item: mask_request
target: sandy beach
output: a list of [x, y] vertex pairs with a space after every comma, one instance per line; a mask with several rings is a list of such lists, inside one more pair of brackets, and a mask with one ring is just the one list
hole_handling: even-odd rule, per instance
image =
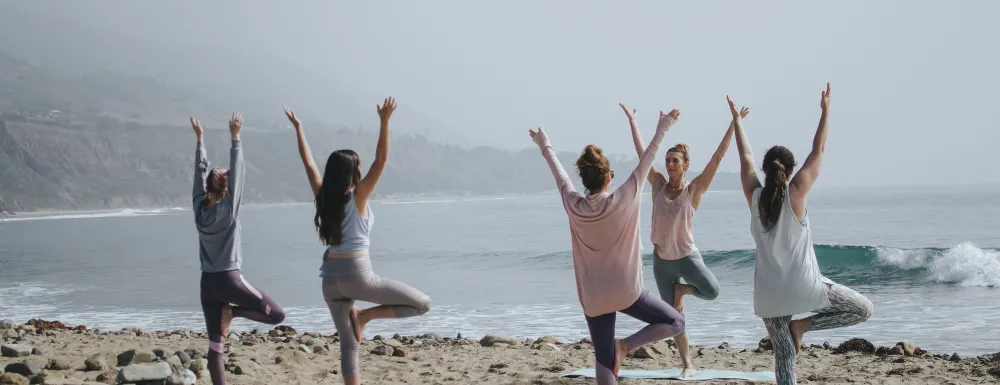
[[[0, 365], [5, 371], [0, 384], [111, 384], [126, 383], [159, 384], [211, 384], [202, 360], [208, 348], [205, 334], [189, 331], [95, 330], [29, 321], [30, 325], [16, 325], [6, 321], [0, 322], [3, 350]], [[559, 341], [550, 337], [522, 340], [491, 336], [478, 339], [429, 336], [373, 336], [361, 345], [363, 384], [589, 384], [594, 380], [560, 377], [567, 372], [592, 366], [593, 355], [589, 341]], [[986, 356], [965, 358], [923, 351], [912, 346], [876, 347], [864, 340], [856, 339], [846, 342], [815, 344], [803, 350], [798, 359], [799, 383], [912, 384], [969, 384], [996, 383], [1000, 378], [1000, 357]], [[338, 337], [332, 334], [294, 331], [286, 327], [231, 333], [227, 341], [227, 375], [231, 384], [341, 384]], [[773, 359], [764, 342], [761, 347], [749, 349], [720, 346], [692, 347], [697, 366], [717, 369], [751, 371], [772, 371]], [[680, 366], [677, 350], [665, 341], [639, 350], [625, 361], [624, 369], [660, 369]], [[622, 384], [677, 384], [682, 381], [622, 379]], [[716, 381], [712, 384], [738, 384], [753, 383], [745, 381]]]

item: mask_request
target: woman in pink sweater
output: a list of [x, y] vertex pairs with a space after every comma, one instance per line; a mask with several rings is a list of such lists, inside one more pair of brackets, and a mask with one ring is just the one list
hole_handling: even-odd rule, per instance
[[[576, 164], [587, 192], [586, 196], [577, 192], [558, 159], [542, 129], [528, 133], [539, 147], [553, 174], [570, 222], [574, 268], [579, 299], [584, 311], [594, 346], [596, 358], [595, 370], [598, 385], [615, 384], [618, 371], [626, 354], [652, 342], [666, 339], [682, 333], [684, 329], [684, 317], [668, 304], [643, 289], [641, 249], [639, 234], [639, 211], [642, 189], [657, 152], [666, 133], [679, 116], [679, 111], [673, 110], [669, 115], [661, 112], [656, 133], [640, 159], [639, 164], [624, 183], [612, 192], [607, 191], [613, 176], [608, 160], [598, 146], [588, 145]], [[626, 339], [615, 339], [615, 320], [617, 311], [650, 324]]]

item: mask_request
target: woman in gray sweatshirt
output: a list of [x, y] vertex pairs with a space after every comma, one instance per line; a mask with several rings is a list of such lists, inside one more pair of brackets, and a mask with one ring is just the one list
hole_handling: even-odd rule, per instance
[[197, 138], [193, 196], [194, 219], [199, 235], [199, 251], [201, 270], [200, 295], [209, 338], [208, 368], [214, 385], [226, 385], [223, 359], [224, 351], [224, 340], [233, 317], [241, 317], [268, 324], [280, 324], [285, 318], [284, 310], [272, 299], [249, 284], [241, 275], [241, 226], [238, 218], [241, 202], [245, 172], [240, 136], [243, 119], [241, 114], [235, 112], [229, 122], [232, 144], [230, 152], [230, 170], [211, 168], [205, 154], [202, 129], [199, 121], [192, 116], [190, 120]]

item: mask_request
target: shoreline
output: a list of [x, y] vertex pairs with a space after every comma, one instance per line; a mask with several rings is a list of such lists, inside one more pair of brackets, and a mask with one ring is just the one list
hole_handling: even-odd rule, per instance
[[[8, 378], [44, 384], [114, 384], [137, 369], [160, 369], [163, 377], [174, 376], [165, 383], [210, 384], [202, 361], [208, 346], [206, 334], [189, 330], [147, 331], [133, 328], [111, 331], [37, 320], [20, 324], [0, 320], [0, 345], [4, 345], [0, 366]], [[593, 348], [587, 339], [563, 342], [553, 337], [518, 339], [489, 335], [478, 339], [447, 337], [429, 333], [417, 336], [377, 336], [363, 341], [360, 347], [361, 376], [365, 383], [590, 384], [592, 379], [561, 377], [569, 372], [593, 366]], [[1000, 381], [1000, 353], [968, 358], [930, 353], [908, 344], [879, 348], [860, 338], [836, 343], [804, 347], [797, 361], [800, 382], [849, 382], [867, 384], [972, 384]], [[336, 334], [297, 331], [289, 327], [262, 325], [254, 330], [230, 333], [226, 341], [226, 369], [230, 384], [332, 384], [341, 382], [339, 340]], [[773, 355], [765, 339], [755, 348], [734, 348], [727, 345], [690, 347], [696, 368], [748, 371], [773, 371]], [[638, 349], [625, 360], [623, 369], [661, 369], [681, 366], [677, 349], [667, 340]], [[677, 380], [632, 380], [630, 384], [680, 384]]]

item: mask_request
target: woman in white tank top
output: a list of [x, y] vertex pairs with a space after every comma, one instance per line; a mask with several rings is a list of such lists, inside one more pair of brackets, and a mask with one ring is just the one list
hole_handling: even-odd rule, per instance
[[[690, 164], [688, 149], [685, 144], [677, 144], [666, 152], [665, 174], [652, 167], [647, 177], [653, 192], [651, 241], [654, 245], [653, 271], [657, 287], [662, 300], [673, 305], [677, 311], [683, 313], [683, 296], [689, 294], [705, 300], [714, 300], [719, 295], [719, 285], [715, 276], [706, 266], [694, 242], [694, 216], [702, 197], [711, 184], [733, 136], [734, 127], [731, 123], [716, 152], [700, 174], [689, 182], [684, 179]], [[694, 375], [694, 369], [689, 352], [689, 340], [685, 332], [674, 337], [683, 365], [681, 379]], [[645, 149], [635, 119], [635, 112], [620, 104], [629, 120], [633, 140], [637, 154], [641, 157]], [[740, 115], [745, 118], [750, 110], [743, 108]]]
[[[814, 251], [806, 207], [806, 198], [819, 173], [826, 139], [830, 87], [829, 82], [821, 98], [822, 113], [811, 151], [798, 173], [790, 179], [796, 165], [793, 154], [784, 146], [774, 146], [765, 153], [762, 169], [766, 174], [765, 185], [761, 185], [754, 168], [754, 158], [733, 99], [728, 100], [735, 124], [735, 134], [740, 157], [742, 187], [751, 211], [751, 232], [756, 245], [754, 300], [755, 313], [763, 319], [774, 347], [777, 385], [795, 384], [795, 357], [802, 343], [802, 336], [808, 331], [851, 326], [867, 320], [873, 312], [873, 305], [868, 299], [851, 289], [835, 283], [821, 275]], [[806, 318], [792, 320], [793, 315], [808, 312], [818, 313]]]

